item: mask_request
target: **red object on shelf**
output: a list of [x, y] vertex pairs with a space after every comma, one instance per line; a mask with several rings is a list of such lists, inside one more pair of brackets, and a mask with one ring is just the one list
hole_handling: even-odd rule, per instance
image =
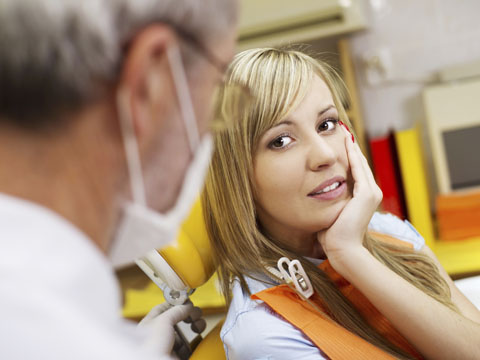
[[370, 140], [370, 144], [371, 156], [376, 180], [383, 193], [382, 207], [384, 211], [392, 213], [402, 219], [406, 219], [407, 217], [405, 201], [401, 177], [396, 150], [395, 142], [393, 134], [387, 136], [375, 138]]
[[471, 193], [466, 193], [443, 195], [439, 195], [436, 200], [438, 228], [439, 232], [440, 240], [463, 240], [470, 237], [480, 236], [480, 192], [475, 192]]

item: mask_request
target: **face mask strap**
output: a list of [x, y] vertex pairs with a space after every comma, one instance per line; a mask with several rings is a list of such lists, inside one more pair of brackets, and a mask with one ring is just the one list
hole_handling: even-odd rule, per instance
[[171, 69], [180, 109], [188, 138], [191, 151], [194, 154], [200, 143], [200, 138], [195, 115], [188, 85], [184, 69], [182, 64], [182, 60], [179, 47], [175, 44], [167, 48], [166, 52], [169, 63]]
[[117, 95], [117, 107], [119, 110], [120, 123], [127, 162], [130, 178], [131, 189], [134, 202], [146, 206], [146, 201], [143, 175], [142, 174], [141, 163], [138, 143], [134, 132], [129, 103], [130, 99], [129, 92], [125, 89], [120, 89]]
[[[121, 128], [129, 173], [131, 181], [131, 189], [134, 202], [146, 206], [146, 196], [137, 139], [134, 132], [129, 103], [130, 99], [129, 93], [127, 89], [120, 89], [117, 95], [117, 107], [119, 110]], [[194, 154], [200, 143], [199, 133], [191, 99], [187, 81], [182, 64], [181, 54], [177, 45], [173, 45], [167, 49], [167, 57], [172, 73], [175, 88], [183, 121], [187, 135], [191, 152]]]

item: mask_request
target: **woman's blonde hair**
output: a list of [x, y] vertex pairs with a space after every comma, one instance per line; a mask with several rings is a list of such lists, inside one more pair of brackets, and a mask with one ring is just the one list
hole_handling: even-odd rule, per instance
[[[328, 65], [298, 51], [266, 48], [245, 51], [237, 55], [227, 71], [225, 87], [221, 91], [216, 106], [217, 117], [231, 118], [231, 125], [215, 136], [215, 148], [202, 199], [207, 230], [213, 246], [223, 291], [229, 304], [234, 279], [238, 279], [245, 292], [250, 293], [245, 278], [263, 274], [271, 278], [266, 266], [275, 266], [280, 257], [296, 258], [300, 260], [316, 291], [322, 298], [327, 317], [373, 344], [399, 358], [411, 358], [373, 329], [337, 288], [323, 271], [279, 242], [263, 233], [256, 215], [255, 200], [255, 188], [253, 182], [253, 157], [260, 138], [272, 126], [286, 117], [302, 101], [315, 74], [325, 81], [331, 92], [341, 120], [351, 126], [345, 110], [346, 91], [342, 81]], [[427, 294], [453, 309], [448, 284], [442, 279], [435, 264], [426, 256], [420, 253], [380, 242], [367, 235], [363, 245], [382, 263]], [[237, 106], [233, 113], [230, 105], [235, 102], [232, 84], [247, 87], [253, 96], [247, 106]]]

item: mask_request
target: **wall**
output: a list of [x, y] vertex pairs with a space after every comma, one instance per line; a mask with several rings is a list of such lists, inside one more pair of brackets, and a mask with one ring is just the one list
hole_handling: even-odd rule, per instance
[[[423, 119], [423, 108], [421, 98], [421, 90], [439, 69], [448, 66], [480, 59], [480, 1], [474, 0], [365, 0], [370, 22], [370, 28], [352, 36], [350, 42], [357, 79], [357, 83], [362, 103], [366, 132], [371, 136], [385, 135], [390, 129], [403, 129], [411, 127], [415, 121]], [[365, 74], [363, 57], [384, 52], [391, 61], [388, 76], [392, 80], [376, 85], [368, 85]]]

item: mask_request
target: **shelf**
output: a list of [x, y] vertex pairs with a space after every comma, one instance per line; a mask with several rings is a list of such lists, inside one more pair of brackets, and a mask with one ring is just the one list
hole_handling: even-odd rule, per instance
[[454, 241], [434, 241], [431, 247], [442, 265], [449, 274], [454, 277], [463, 274], [480, 273], [480, 237], [475, 237], [464, 240]]

